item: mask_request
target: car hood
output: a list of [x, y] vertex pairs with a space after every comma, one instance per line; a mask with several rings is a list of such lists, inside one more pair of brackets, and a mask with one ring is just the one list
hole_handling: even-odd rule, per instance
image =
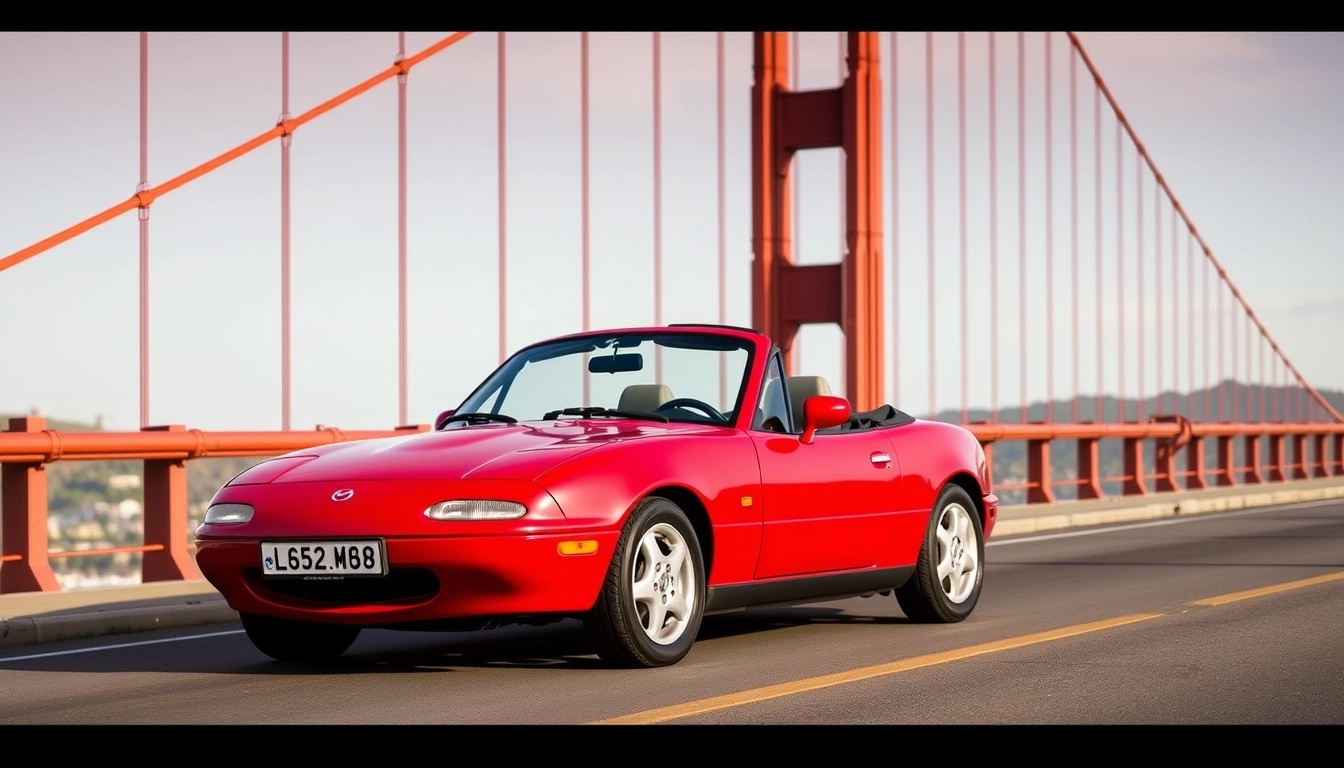
[[497, 425], [483, 425], [398, 437], [341, 443], [289, 454], [261, 465], [240, 475], [230, 485], [368, 480], [497, 479], [532, 480], [563, 461], [584, 452], [623, 441], [723, 429], [704, 425], [606, 419]]

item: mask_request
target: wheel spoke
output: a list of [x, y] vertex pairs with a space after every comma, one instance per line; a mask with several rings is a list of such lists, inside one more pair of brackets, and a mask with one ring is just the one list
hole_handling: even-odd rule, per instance
[[951, 549], [952, 543], [956, 533], [945, 526], [939, 525], [936, 531], [936, 536], [939, 544], [939, 548], [944, 554]]
[[646, 567], [646, 571], [645, 575], [647, 578], [649, 572], [653, 570], [655, 564], [661, 560], [663, 556], [661, 549], [658, 544], [658, 536], [654, 531], [650, 531], [641, 539], [637, 556], [637, 561], [642, 560]]
[[654, 588], [656, 581], [653, 574], [653, 570], [650, 568], [644, 573], [643, 577], [634, 581], [632, 585], [632, 595], [637, 603], [650, 603], [658, 598]]
[[955, 534], [960, 538], [963, 543], [970, 541], [972, 528], [970, 522], [969, 514], [960, 507], [955, 507], [953, 526]]
[[690, 615], [691, 605], [688, 599], [688, 594], [686, 590], [681, 589], [677, 589], [674, 594], [670, 595], [666, 608], [667, 613], [671, 614], [678, 624], [682, 623], [688, 620]]
[[973, 574], [979, 569], [979, 557], [977, 549], [973, 541], [967, 543], [963, 557], [963, 561], [962, 572]]
[[662, 596], [657, 596], [646, 603], [647, 609], [647, 623], [644, 630], [652, 639], [661, 640], [666, 633], [664, 626], [668, 611], [662, 600]]
[[951, 547], [941, 548], [941, 556], [936, 568], [938, 577], [940, 583], [946, 584], [948, 579], [954, 575], [954, 569], [951, 556]]
[[674, 542], [668, 541], [671, 551], [665, 560], [665, 568], [680, 582], [682, 578], [682, 569], [686, 561], [687, 553], [685, 545], [680, 542]]

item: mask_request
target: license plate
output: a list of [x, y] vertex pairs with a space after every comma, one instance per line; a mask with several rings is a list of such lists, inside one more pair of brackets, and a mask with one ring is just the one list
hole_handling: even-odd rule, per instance
[[270, 577], [295, 576], [386, 576], [386, 565], [383, 540], [370, 540], [264, 542], [261, 546], [261, 562], [263, 575]]

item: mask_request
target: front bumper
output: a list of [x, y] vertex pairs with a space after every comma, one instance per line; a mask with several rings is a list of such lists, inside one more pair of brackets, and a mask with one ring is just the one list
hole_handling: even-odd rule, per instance
[[[386, 537], [387, 576], [262, 578], [260, 538], [198, 537], [196, 561], [206, 579], [219, 590], [234, 610], [295, 620], [373, 626], [425, 623], [454, 619], [541, 614], [575, 614], [591, 609], [599, 593], [620, 531], [472, 536]], [[590, 552], [570, 556], [560, 552], [561, 542], [597, 542]], [[280, 541], [281, 537], [267, 537], [265, 541]]]

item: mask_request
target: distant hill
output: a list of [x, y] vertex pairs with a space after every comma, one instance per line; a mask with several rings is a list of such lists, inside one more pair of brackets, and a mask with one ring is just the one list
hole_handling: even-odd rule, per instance
[[[1220, 385], [1190, 393], [1176, 394], [1173, 409], [1173, 393], [1167, 392], [1143, 400], [1144, 421], [1151, 415], [1178, 413], [1193, 421], [1203, 421], [1204, 398], [1207, 394], [1211, 421], [1254, 422], [1260, 419], [1260, 403], [1263, 394], [1267, 420], [1273, 420], [1274, 404], [1285, 399], [1295, 408], [1295, 396], [1304, 395], [1303, 401], [1314, 406], [1315, 401], [1300, 388], [1263, 387], [1226, 380]], [[1084, 422], [1095, 421], [1097, 396], [1085, 394], [1080, 397], [1078, 420]], [[1103, 396], [1101, 422], [1117, 423], [1121, 401], [1111, 396]], [[1057, 399], [1053, 401], [1055, 422], [1073, 422], [1073, 402], [1067, 399]], [[1000, 423], [1022, 423], [1020, 405], [999, 408], [996, 421]], [[1047, 403], [1035, 402], [1029, 405], [1026, 422], [1044, 421], [1047, 413]], [[1337, 411], [1344, 413], [1344, 391], [1319, 390], [1321, 394]], [[937, 420], [961, 423], [960, 409], [943, 409], [937, 415]], [[1136, 421], [1138, 416], [1138, 400], [1127, 398], [1124, 402], [1128, 421]], [[967, 420], [973, 422], [991, 420], [991, 411], [971, 408]], [[1224, 418], [1218, 418], [1219, 391], [1223, 396]]]
[[[1300, 387], [1280, 388], [1241, 384], [1226, 380], [1217, 386], [1188, 395], [1177, 394], [1174, 403], [1170, 392], [1144, 400], [1143, 421], [1147, 423], [1153, 415], [1179, 414], [1194, 422], [1204, 421], [1205, 396], [1209, 405], [1210, 421], [1260, 422], [1260, 403], [1263, 394], [1266, 421], [1274, 421], [1274, 403], [1288, 402], [1296, 417], [1296, 397], [1306, 394]], [[1026, 445], [1016, 441], [997, 444], [994, 449], [994, 482], [999, 483], [1020, 483], [1026, 479]], [[1077, 478], [1076, 440], [1054, 441], [1051, 446], [1051, 476], [1053, 480]], [[1110, 439], [1099, 442], [1099, 468], [1103, 477], [1117, 477], [1123, 474], [1122, 440]], [[1101, 400], [1102, 423], [1118, 423], [1122, 405], [1128, 422], [1139, 421], [1138, 401], [1134, 399], [1119, 400], [1108, 396]], [[999, 409], [995, 420], [987, 409], [970, 409], [968, 422], [994, 421], [1005, 424], [1023, 423], [1020, 405]], [[1096, 396], [1083, 395], [1078, 404], [1078, 422], [1092, 422], [1097, 411]], [[1054, 422], [1073, 422], [1072, 400], [1056, 400], [1053, 404]], [[1047, 403], [1037, 402], [1029, 404], [1026, 423], [1046, 421]], [[1344, 413], [1344, 391], [1318, 390], [1337, 412]], [[962, 420], [960, 410], [947, 409], [937, 413], [937, 420], [958, 423]], [[999, 494], [1005, 504], [1023, 503], [1025, 496], [1023, 491], [1007, 491]], [[1076, 499], [1076, 489], [1063, 485], [1054, 489], [1057, 499]], [[1113, 481], [1102, 483], [1103, 494], [1120, 494], [1121, 482]], [[1206, 447], [1206, 467], [1216, 467], [1216, 451]], [[1151, 473], [1152, 449], [1146, 446], [1145, 455]], [[1239, 461], [1245, 447], [1239, 442], [1234, 447]], [[1224, 419], [1218, 416], [1220, 391], [1222, 396]], [[1303, 401], [1315, 404], [1308, 396]]]

